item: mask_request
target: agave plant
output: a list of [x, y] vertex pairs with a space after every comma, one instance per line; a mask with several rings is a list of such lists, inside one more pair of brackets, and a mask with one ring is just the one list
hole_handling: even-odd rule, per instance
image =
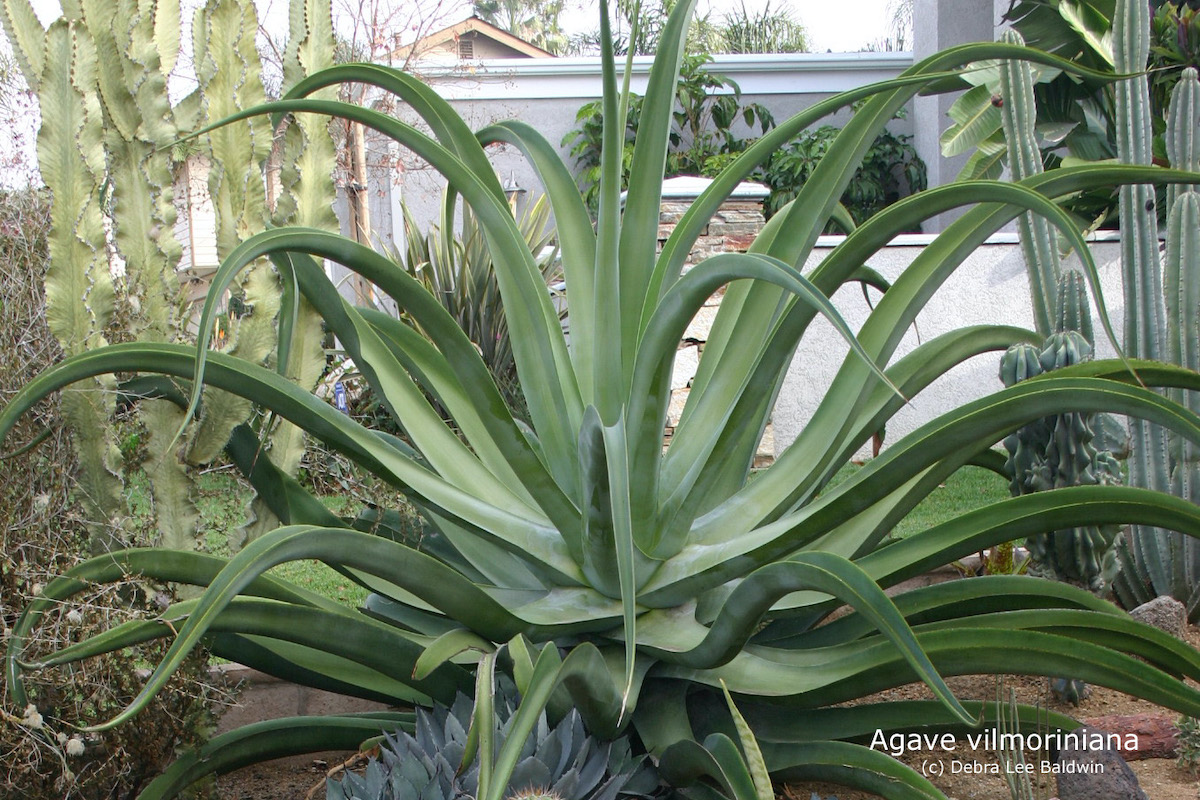
[[[461, 694], [449, 708], [436, 703], [431, 711], [417, 710], [414, 733], [386, 734], [377, 755], [371, 758], [362, 774], [348, 773], [327, 785], [327, 800], [445, 800], [480, 796], [481, 776], [494, 761], [482, 757], [478, 747], [475, 706], [467, 696]], [[505, 782], [506, 796], [527, 800], [544, 797], [560, 800], [614, 800], [621, 795], [647, 795], [658, 787], [657, 775], [644, 757], [634, 757], [627, 737], [606, 743], [587, 734], [578, 712], [574, 710], [556, 724], [549, 723], [543, 710], [539, 716], [534, 734], [519, 743], [521, 752]], [[519, 698], [514, 685], [503, 676], [493, 699], [492, 719], [478, 721], [491, 726], [494, 746], [503, 747], [518, 720]]]
[[[1077, 588], [1018, 576], [994, 576], [885, 596], [882, 587], [996, 543], [1070, 526], [1138, 522], [1200, 534], [1200, 507], [1146, 490], [1102, 485], [1041, 492], [990, 505], [881, 549], [878, 542], [927, 494], [968, 460], [999, 467], [989, 447], [1024, 424], [1056, 413], [1109, 411], [1138, 415], [1200, 441], [1200, 417], [1138, 384], [1200, 386], [1194, 372], [1145, 362], [1091, 362], [1030, 379], [949, 412], [899, 441], [848, 480], [826, 489], [827, 481], [906, 401], [962, 359], [1040, 337], [1009, 326], [972, 326], [932, 340], [896, 359], [900, 338], [932, 293], [987, 236], [1028, 209], [1046, 216], [1076, 248], [1095, 287], [1095, 270], [1082, 240], [1052, 199], [1101, 184], [1200, 180], [1195, 173], [1104, 165], [1059, 170], [1011, 184], [981, 181], [940, 187], [900, 202], [863, 224], [807, 276], [798, 272], [864, 153], [890, 118], [918, 91], [958, 88], [955, 70], [976, 59], [1027, 58], [1070, 70], [1070, 63], [1010, 44], [970, 45], [931, 56], [899, 78], [824, 101], [772, 130], [713, 181], [656, 255], [659, 203], [675, 80], [692, 2], [679, 2], [666, 23], [636, 141], [627, 203], [621, 204], [619, 181], [628, 81], [619, 89], [614, 56], [604, 53], [605, 149], [598, 218], [595, 229], [569, 171], [531, 124], [507, 121], [473, 133], [432, 90], [410, 76], [374, 65], [340, 65], [310, 76], [284, 97], [244, 114], [333, 114], [367, 125], [426, 158], [471, 209], [492, 251], [529, 422], [514, 420], [471, 341], [433, 296], [390, 260], [352, 241], [315, 229], [281, 228], [252, 236], [227, 257], [213, 283], [217, 294], [248, 264], [268, 256], [322, 316], [407, 435], [403, 439], [367, 430], [271, 371], [207, 349], [206, 324], [198, 348], [167, 344], [117, 344], [75, 357], [33, 383], [0, 416], [0, 432], [44, 394], [93, 374], [139, 371], [138, 389], [196, 409], [204, 386], [235, 392], [286, 419], [407, 493], [423, 509], [430, 531], [419, 551], [387, 536], [395, 517], [373, 508], [355, 520], [340, 520], [259, 454], [254, 433], [239, 427], [228, 445], [230, 455], [284, 524], [226, 561], [191, 552], [125, 550], [83, 564], [47, 587], [13, 628], [7, 662], [13, 702], [24, 707], [21, 674], [160, 635], [174, 637], [167, 655], [112, 726], [132, 718], [191, 648], [203, 639], [217, 654], [314, 686], [395, 703], [449, 702], [497, 664], [511, 672], [528, 708], [508, 740], [520, 743], [544, 706], [556, 718], [576, 707], [591, 732], [607, 737], [633, 728], [648, 750], [691, 759], [695, 748], [666, 748], [740, 728], [721, 694], [725, 682], [770, 774], [827, 779], [897, 798], [943, 797], [927, 780], [867, 744], [875, 731], [950, 730], [976, 724], [984, 706], [954, 700], [940, 675], [1000, 671], [1069, 674], [1196, 715], [1200, 694], [1179, 677], [1200, 677], [1200, 654]], [[720, 254], [681, 274], [690, 247], [723, 198], [775, 149], [822, 116], [867, 97], [794, 201], [773, 217], [747, 254]], [[174, 605], [158, 621], [129, 624], [30, 664], [22, 649], [40, 615], [83, 585], [129, 573], [207, 587], [199, 598]], [[274, 721], [227, 734], [177, 762], [142, 796], [169, 797], [203, 774], [289, 753], [350, 746], [408, 718], [385, 715]], [[791, 354], [818, 314], [835, 322], [851, 349], [810, 425], [770, 468], [748, 479], [754, 453]], [[539, 173], [556, 221], [570, 309], [569, 339], [482, 147], [498, 141], [519, 147]], [[975, 203], [894, 282], [855, 337], [827, 298], [846, 281], [878, 280], [863, 264], [894, 235], [945, 209]], [[690, 317], [720, 287], [728, 287], [682, 417], [665, 453], [662, 444], [674, 353]], [[373, 590], [361, 614], [263, 574], [278, 562], [319, 558]], [[375, 111], [312, 97], [342, 80], [367, 83], [396, 94], [424, 118], [431, 135]], [[379, 286], [421, 330], [381, 313], [350, 307], [327, 278], [317, 259], [337, 260]], [[936, 701], [837, 705], [915, 679], [929, 684]], [[515, 744], [497, 756], [496, 773], [510, 771], [520, 750]], [[854, 611], [827, 626], [815, 624], [842, 602]], [[502, 800], [503, 781], [489, 781], [480, 798]], [[453, 428], [432, 408], [430, 396], [453, 416]]]

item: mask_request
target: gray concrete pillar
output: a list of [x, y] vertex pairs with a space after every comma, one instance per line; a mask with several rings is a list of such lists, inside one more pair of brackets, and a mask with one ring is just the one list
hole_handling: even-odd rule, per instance
[[[914, 57], [918, 61], [942, 49], [969, 42], [994, 40], [1001, 12], [1008, 7], [1007, 0], [914, 0]], [[946, 113], [958, 94], [945, 94], [937, 96], [917, 97], [914, 101], [914, 146], [928, 168], [930, 186], [952, 182], [965, 163], [967, 155], [946, 159], [940, 155], [939, 136], [950, 123]], [[940, 231], [959, 214], [943, 214], [923, 224], [926, 232]]]

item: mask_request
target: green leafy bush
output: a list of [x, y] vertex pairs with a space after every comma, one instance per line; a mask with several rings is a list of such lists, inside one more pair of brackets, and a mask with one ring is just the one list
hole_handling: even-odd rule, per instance
[[[707, 54], [683, 56], [675, 96], [665, 173], [666, 177], [689, 174], [711, 176], [718, 173], [751, 142], [733, 132], [739, 121], [752, 129], [757, 126], [762, 134], [774, 127], [774, 119], [769, 109], [758, 103], [742, 104], [740, 87], [735, 81], [704, 68], [711, 59]], [[570, 146], [569, 154], [575, 161], [578, 182], [589, 208], [595, 209], [599, 198], [603, 140], [603, 101], [595, 101], [582, 106], [575, 117], [579, 127], [565, 135], [561, 144]], [[626, 133], [622, 147], [622, 189], [628, 186], [634, 144], [644, 101], [642, 97], [631, 95], [626, 116]]]
[[[869, 147], [840, 201], [856, 224], [861, 224], [884, 208], [903, 198], [927, 188], [927, 169], [911, 143], [912, 137], [884, 129]], [[836, 140], [840, 130], [832, 125], [824, 125], [815, 129], [807, 130], [772, 156], [763, 169], [760, 179], [772, 190], [764, 204], [765, 216], [771, 217], [795, 197]]]

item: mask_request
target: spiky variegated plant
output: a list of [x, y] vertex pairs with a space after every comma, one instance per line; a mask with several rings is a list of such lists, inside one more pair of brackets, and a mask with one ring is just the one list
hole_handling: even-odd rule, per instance
[[[981, 706], [956, 703], [937, 673], [1027, 671], [1073, 674], [1195, 715], [1200, 695], [1178, 676], [1200, 677], [1200, 654], [1073, 587], [1016, 576], [995, 576], [885, 596], [880, 588], [993, 543], [1071, 525], [1140, 521], [1200, 534], [1200, 507], [1144, 490], [1094, 485], [1039, 493], [988, 506], [879, 550], [884, 535], [946, 477], [1021, 425], [1054, 413], [1110, 410], [1140, 415], [1200, 441], [1200, 417], [1138, 385], [1123, 363], [1094, 362], [1021, 383], [949, 412], [894, 444], [855, 476], [823, 492], [828, 479], [912, 396], [965, 357], [1039, 337], [1005, 325], [963, 328], [894, 359], [901, 337], [933, 292], [987, 236], [1026, 209], [1048, 216], [1080, 251], [1094, 285], [1094, 268], [1079, 237], [1051, 198], [1116, 181], [1200, 180], [1194, 173], [1098, 165], [1027, 178], [1019, 184], [979, 182], [941, 187], [901, 202], [864, 224], [806, 277], [798, 272], [867, 147], [914, 92], [960, 85], [947, 72], [978, 58], [1027, 57], [1070, 69], [1072, 65], [1008, 44], [971, 45], [931, 56], [898, 79], [826, 100], [769, 132], [714, 181], [655, 255], [661, 185], [679, 57], [694, 2], [680, 2], [669, 18], [650, 78], [626, 205], [619, 202], [620, 158], [629, 81], [620, 91], [612, 51], [604, 53], [605, 164], [595, 229], [567, 168], [531, 125], [508, 121], [474, 134], [433, 91], [410, 76], [370, 64], [334, 67], [302, 81], [284, 99], [241, 114], [334, 114], [372, 127], [427, 159], [471, 208], [493, 251], [530, 423], [513, 420], [470, 340], [427, 292], [387, 259], [349, 240], [311, 228], [280, 228], [250, 237], [227, 257], [214, 284], [218, 292], [255, 259], [268, 254], [295, 271], [297, 284], [408, 434], [404, 440], [368, 431], [268, 369], [219, 353], [168, 344], [122, 344], [77, 356], [34, 383], [0, 415], [0, 432], [42, 394], [91, 375], [130, 370], [194, 380], [193, 405], [202, 385], [234, 392], [293, 422], [405, 492], [423, 507], [432, 529], [420, 551], [388, 538], [389, 513], [374, 511], [351, 524], [335, 517], [272, 464], [252, 459], [258, 445], [248, 428], [237, 429], [228, 450], [286, 526], [256, 540], [227, 562], [194, 553], [131, 550], [88, 562], [47, 587], [14, 628], [7, 663], [14, 699], [23, 698], [24, 643], [45, 610], [86, 582], [132, 573], [208, 586], [202, 596], [166, 610], [163, 623], [136, 623], [57, 653], [40, 665], [63, 663], [150, 637], [174, 635], [169, 653], [115, 725], [132, 717], [201, 638], [223, 656], [310, 684], [394, 703], [450, 699], [471, 684], [472, 653], [481, 651], [480, 676], [502, 663], [522, 689], [525, 726], [548, 704], [555, 715], [574, 703], [594, 733], [613, 734], [632, 725], [653, 750], [735, 727], [719, 688], [724, 680], [761, 747], [761, 769], [864, 786], [889, 797], [942, 797], [925, 779], [864, 744], [879, 730], [952, 729], [973, 724]], [[794, 202], [774, 217], [746, 254], [720, 254], [680, 274], [693, 242], [726, 195], [777, 147], [824, 114], [867, 97]], [[748, 481], [753, 456], [790, 355], [818, 313], [833, 319], [853, 346], [811, 423], [773, 465]], [[353, 746], [399, 718], [339, 716], [266, 723], [224, 735], [176, 763], [144, 796], [168, 797], [202, 774], [305, 749]], [[515, 144], [535, 167], [554, 208], [570, 304], [569, 342], [481, 144]], [[847, 281], [869, 278], [863, 263], [893, 236], [934, 213], [976, 202], [893, 283], [854, 340], [826, 298]], [[723, 285], [728, 289], [669, 450], [662, 447], [673, 354], [691, 316]], [[274, 564], [297, 558], [321, 558], [375, 591], [361, 615], [263, 574]], [[425, 335], [390, 317], [353, 308], [341, 298], [314, 258], [339, 260], [391, 295]], [[345, 80], [393, 92], [425, 119], [432, 136], [380, 113], [308, 96]], [[834, 705], [915, 678], [927, 681], [939, 699], [927, 703]], [[1185, 370], [1134, 362], [1145, 382], [1197, 387], [1200, 378]], [[856, 611], [826, 626], [814, 623], [841, 601]], [[496, 755], [495, 775], [511, 771], [516, 745]], [[505, 782], [492, 779], [480, 798], [501, 800]], [[453, 430], [433, 411], [426, 392], [454, 416]], [[480, 691], [478, 715], [487, 719], [489, 693]], [[165, 381], [162, 393], [187, 404]], [[479, 747], [492, 753], [484, 725]]]
[[[62, 17], [44, 31], [27, 0], [3, 0], [0, 17], [26, 81], [37, 94], [43, 115], [37, 147], [41, 174], [52, 195], [51, 265], [46, 277], [47, 319], [67, 355], [102, 347], [109, 335], [149, 342], [187, 341], [194, 311], [184, 297], [178, 272], [183, 251], [176, 235], [177, 164], [170, 146], [184, 132], [266, 100], [254, 38], [259, 25], [252, 0], [212, 0], [197, 9], [193, 24], [196, 89], [172, 107], [166, 86], [180, 53], [180, 4], [178, 0], [64, 0]], [[224, 258], [243, 237], [266, 228], [270, 220], [333, 229], [332, 141], [317, 119], [307, 118], [292, 127], [281, 147], [282, 174], [271, 178], [280, 191], [271, 192], [263, 179], [273, 134], [264, 119], [214, 131], [185, 153], [208, 164], [207, 187], [215, 218], [217, 253]], [[190, 466], [218, 456], [233, 427], [249, 417], [250, 403], [232, 395], [214, 396], [200, 422], [189, 431], [183, 449], [174, 438], [184, 416], [168, 401], [146, 399], [137, 407], [148, 445], [145, 463], [161, 545], [182, 550], [202, 545]], [[110, 378], [97, 387], [64, 395], [64, 415], [72, 429], [81, 464], [80, 486], [96, 550], [129, 543], [120, 530], [125, 504], [111, 417], [115, 398]], [[324, 367], [319, 319], [302, 303], [276, 357], [276, 319], [281, 302], [292, 304], [294, 292], [282, 298], [279, 280], [265, 260], [239, 282], [245, 307], [254, 309], [234, 324], [228, 350], [256, 364], [274, 359], [284, 373], [310, 388]], [[283, 64], [285, 86], [332, 62], [329, 0], [296, 0], [291, 5], [290, 34]], [[273, 433], [269, 458], [294, 473], [304, 448], [302, 431], [286, 424]], [[278, 525], [266, 505], [256, 500], [251, 519], [238, 538], [251, 538]], [[119, 313], [110, 264], [121, 261], [126, 302]]]

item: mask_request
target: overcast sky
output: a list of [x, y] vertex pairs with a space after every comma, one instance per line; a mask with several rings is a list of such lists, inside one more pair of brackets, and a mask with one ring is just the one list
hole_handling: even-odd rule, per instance
[[[827, 0], [770, 0], [770, 9], [777, 10], [787, 8], [793, 17], [804, 25], [808, 30], [814, 51], [854, 52], [863, 49], [866, 44], [887, 35], [887, 0], [858, 0], [849, 6]], [[564, 16], [564, 26], [572, 31], [593, 29], [597, 26], [596, 3], [568, 0], [569, 11]], [[719, 20], [723, 13], [744, 5], [749, 12], [760, 12], [767, 4], [769, 0], [699, 0], [697, 9], [700, 14], [710, 11], [715, 20]]]
[[[808, 29], [814, 51], [856, 51], [887, 34], [888, 0], [857, 0], [850, 6], [828, 0], [771, 0], [770, 7], [774, 9], [786, 8]], [[452, 0], [333, 0], [334, 12], [342, 17], [352, 8], [373, 7], [415, 7], [429, 3], [440, 6], [440, 13], [464, 16], [471, 4]], [[597, 27], [596, 3], [583, 0], [567, 0], [567, 10], [563, 18], [564, 27], [570, 32], [584, 31]], [[717, 20], [725, 12], [744, 4], [749, 11], [759, 12], [769, 0], [699, 0], [698, 9], [701, 13], [709, 10]], [[256, 0], [265, 15], [282, 23], [289, 0]], [[58, 15], [58, 0], [33, 0], [33, 4], [42, 19], [47, 22]], [[195, 7], [197, 0], [185, 0], [185, 5]]]

